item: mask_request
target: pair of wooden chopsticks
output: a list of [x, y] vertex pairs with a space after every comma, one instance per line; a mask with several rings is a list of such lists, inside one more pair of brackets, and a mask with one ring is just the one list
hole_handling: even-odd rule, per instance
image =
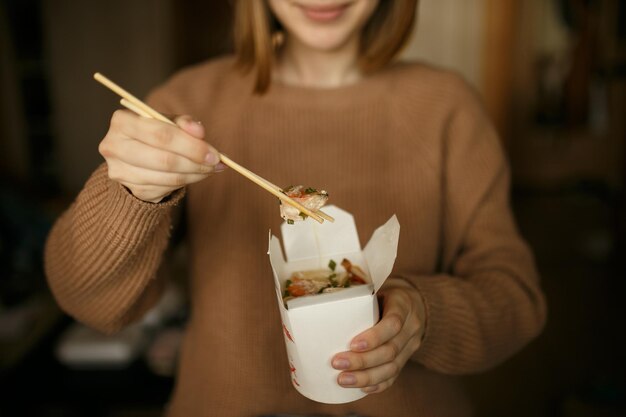
[[[321, 223], [325, 220], [335, 222], [333, 218], [320, 210], [314, 212], [305, 207], [285, 194], [282, 189], [249, 170], [238, 164], [224, 154], [219, 153], [220, 160], [226, 165], [277, 197], [283, 202], [296, 208], [301, 212]], [[105, 76], [99, 73], [94, 73], [95, 80], [99, 82], [117, 94], [122, 98], [120, 102], [123, 106], [143, 117], [156, 119], [165, 123], [176, 126], [176, 124], [112, 81]]]

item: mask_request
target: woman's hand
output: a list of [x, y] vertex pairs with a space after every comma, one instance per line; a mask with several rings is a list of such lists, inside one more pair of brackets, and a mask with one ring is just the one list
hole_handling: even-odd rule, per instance
[[336, 354], [331, 362], [335, 369], [343, 370], [338, 377], [338, 383], [345, 387], [358, 387], [367, 393], [379, 393], [390, 387], [394, 382], [407, 361], [419, 349], [424, 331], [425, 310], [422, 298], [418, 291], [406, 281], [390, 278], [383, 288], [379, 292], [379, 296], [382, 300], [383, 311], [382, 318], [375, 326], [358, 335], [352, 340], [349, 351]]
[[118, 110], [113, 115], [108, 133], [99, 145], [99, 152], [107, 161], [109, 177], [127, 187], [134, 196], [148, 202], [159, 202], [175, 190], [204, 179], [212, 173], [222, 171], [224, 167], [219, 161], [218, 152], [204, 141], [204, 128], [187, 115], [176, 118], [176, 127], [160, 121], [141, 117], [127, 110]]

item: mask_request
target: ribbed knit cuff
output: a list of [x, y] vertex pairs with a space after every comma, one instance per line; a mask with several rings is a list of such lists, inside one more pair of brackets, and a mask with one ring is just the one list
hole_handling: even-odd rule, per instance
[[158, 203], [146, 202], [137, 198], [127, 189], [117, 182], [107, 179], [107, 195], [103, 205], [105, 214], [104, 223], [110, 227], [107, 237], [109, 243], [117, 247], [122, 247], [128, 244], [132, 244], [151, 232], [165, 216], [169, 218], [170, 210], [179, 204], [185, 194], [184, 188], [174, 191], [164, 202]]
[[422, 296], [424, 302], [425, 312], [425, 330], [420, 347], [413, 356], [412, 359], [426, 366], [431, 367], [441, 361], [441, 355], [439, 351], [442, 341], [446, 343], [449, 328], [443, 295], [449, 285], [442, 277], [436, 276], [418, 276], [416, 277], [402, 277], [413, 285], [414, 285]]
[[109, 189], [113, 196], [118, 195], [118, 198], [127, 198], [134, 201], [139, 205], [148, 207], [154, 209], [159, 209], [169, 207], [173, 207], [179, 204], [187, 191], [184, 187], [174, 191], [160, 202], [156, 203], [147, 202], [136, 197], [124, 186], [112, 180], [109, 180]]

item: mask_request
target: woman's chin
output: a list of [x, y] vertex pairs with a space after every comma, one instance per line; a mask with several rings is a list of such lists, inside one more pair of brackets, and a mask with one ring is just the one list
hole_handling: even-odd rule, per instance
[[316, 33], [315, 33], [298, 36], [299, 43], [309, 49], [321, 52], [333, 52], [341, 50], [344, 47], [349, 44], [349, 35], [322, 33], [324, 34]]

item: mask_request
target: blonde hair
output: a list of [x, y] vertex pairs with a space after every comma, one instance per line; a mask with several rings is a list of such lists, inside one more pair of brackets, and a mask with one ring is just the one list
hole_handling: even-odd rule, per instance
[[[256, 69], [256, 81], [254, 89], [255, 93], [262, 94], [267, 91], [271, 83], [272, 69], [276, 51], [274, 35], [280, 30], [280, 25], [273, 16], [265, 0], [237, 0], [235, 4], [235, 17], [234, 32], [235, 50], [237, 57], [237, 66], [247, 73]], [[364, 73], [371, 73], [385, 66], [396, 56], [409, 40], [414, 25], [417, 0], [380, 0], [376, 10], [363, 29], [359, 53], [359, 65]]]

